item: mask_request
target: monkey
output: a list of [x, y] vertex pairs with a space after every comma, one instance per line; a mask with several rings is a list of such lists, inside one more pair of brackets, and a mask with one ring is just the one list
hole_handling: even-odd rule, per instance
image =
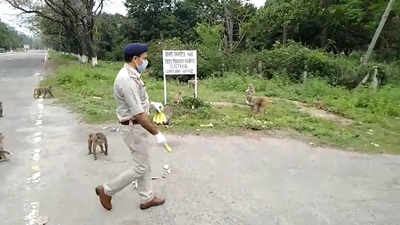
[[166, 105], [164, 108], [164, 112], [166, 116], [167, 120], [164, 124], [165, 125], [171, 125], [172, 119], [174, 112], [174, 110], [172, 106], [170, 105]]
[[0, 103], [0, 117], [3, 117], [3, 108], [1, 100]]
[[47, 95], [50, 95], [50, 97], [54, 98], [54, 96], [52, 92], [52, 87], [50, 86], [43, 88], [43, 93], [44, 91], [43, 98], [46, 98]]
[[36, 99], [42, 96], [44, 98], [49, 95], [50, 97], [54, 97], [54, 96], [52, 92], [52, 87], [50, 86], [42, 88], [35, 88], [34, 91], [33, 97]]
[[264, 97], [254, 96], [255, 94], [255, 90], [251, 83], [250, 85], [249, 83], [248, 88], [246, 91], [247, 95], [246, 96], [246, 101], [247, 105], [251, 106], [252, 111], [255, 112], [259, 113], [261, 111], [265, 112], [265, 108], [268, 103], [272, 103], [271, 99]]
[[180, 91], [175, 95], [174, 102], [173, 100], [174, 104], [180, 104], [183, 100], [182, 96], [183, 92], [181, 91]]
[[7, 159], [6, 155], [10, 155], [10, 153], [8, 151], [4, 150], [4, 146], [3, 142], [4, 136], [1, 132], [0, 135], [0, 162], [7, 161], [8, 161], [8, 157]]
[[0, 162], [6, 161], [10, 160], [6, 157], [6, 155], [10, 155], [10, 153], [9, 152], [4, 150], [0, 150]]
[[93, 154], [94, 156], [94, 160], [97, 160], [96, 152], [97, 146], [100, 146], [102, 153], [103, 151], [106, 156], [108, 155], [108, 145], [106, 136], [102, 133], [90, 133], [88, 139], [88, 148], [89, 152], [88, 155]]
[[35, 99], [39, 98], [42, 94], [43, 91], [42, 88], [35, 88], [34, 91], [33, 95], [34, 99]]

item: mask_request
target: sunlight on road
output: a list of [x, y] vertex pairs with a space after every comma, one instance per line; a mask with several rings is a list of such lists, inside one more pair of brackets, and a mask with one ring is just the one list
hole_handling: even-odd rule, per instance
[[[28, 140], [34, 147], [31, 152], [32, 156], [31, 159], [33, 164], [29, 167], [31, 170], [31, 176], [26, 179], [26, 191], [34, 190], [38, 189], [40, 183], [41, 175], [39, 163], [40, 159], [41, 147], [43, 139], [42, 127], [43, 121], [42, 119], [44, 110], [43, 99], [38, 99], [34, 104], [34, 108], [37, 109], [32, 111], [32, 116], [35, 127], [36, 132], [32, 135], [27, 137], [30, 139]], [[38, 220], [40, 215], [40, 202], [38, 201], [26, 200], [24, 206], [24, 211], [25, 215], [24, 217], [25, 225], [34, 225], [38, 224]]]

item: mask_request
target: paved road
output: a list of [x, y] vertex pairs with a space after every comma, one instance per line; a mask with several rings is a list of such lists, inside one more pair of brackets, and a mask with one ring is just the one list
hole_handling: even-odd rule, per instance
[[77, 116], [49, 100], [32, 100], [32, 91], [41, 77], [33, 75], [41, 71], [40, 59], [44, 57], [43, 53], [0, 56], [0, 101], [4, 101], [5, 117], [0, 119], [0, 132], [5, 133], [7, 148], [14, 153], [9, 162], [0, 164], [0, 225], [31, 225], [40, 215], [49, 217], [49, 225], [175, 225], [260, 225], [279, 224], [302, 225], [359, 224], [400, 225], [400, 157], [385, 155], [364, 155], [322, 148], [313, 148], [303, 142], [282, 137], [259, 137], [255, 136], [235, 137], [167, 135], [174, 152], [169, 154], [158, 148], [152, 149], [154, 176], [161, 176], [163, 164], [169, 164], [173, 171], [167, 178], [154, 180], [154, 189], [168, 198], [164, 206], [144, 211], [138, 210], [138, 198], [132, 185], [114, 197], [112, 213], [105, 211], [98, 203], [93, 190], [94, 186], [114, 177], [125, 168], [129, 167], [130, 156], [117, 132], [106, 129], [110, 144], [110, 156], [101, 155], [97, 161], [87, 155], [86, 137], [89, 132], [103, 130], [101, 126], [90, 126], [80, 123]]

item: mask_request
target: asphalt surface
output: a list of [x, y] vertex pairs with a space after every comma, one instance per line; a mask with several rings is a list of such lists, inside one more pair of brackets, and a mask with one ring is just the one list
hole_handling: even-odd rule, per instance
[[[130, 165], [130, 156], [117, 131], [113, 131], [112, 127], [90, 126], [81, 123], [78, 116], [49, 99], [33, 100], [33, 88], [38, 85], [43, 70], [41, 63], [44, 53], [32, 52], [7, 55], [0, 55], [0, 99], [3, 103], [5, 117], [0, 119], [0, 132], [4, 132], [6, 148], [14, 153], [8, 162], [0, 163], [0, 225], [32, 225], [40, 218], [48, 217], [48, 225], [166, 225], [251, 225], [288, 224], [293, 225], [361, 224], [400, 225], [400, 157], [388, 155], [366, 155], [325, 148], [315, 148], [301, 141], [283, 137], [166, 135], [174, 152], [168, 153], [156, 145], [152, 150], [153, 176], [160, 177], [163, 172], [163, 165], [168, 164], [172, 171], [167, 177], [154, 180], [154, 190], [167, 198], [166, 205], [142, 211], [138, 208], [139, 198], [132, 184], [113, 198], [113, 209], [110, 213], [101, 207], [94, 192], [94, 187], [116, 176]], [[87, 156], [87, 134], [93, 131], [102, 131], [108, 136], [110, 148], [108, 157], [98, 153], [99, 159], [95, 162], [92, 156]]]

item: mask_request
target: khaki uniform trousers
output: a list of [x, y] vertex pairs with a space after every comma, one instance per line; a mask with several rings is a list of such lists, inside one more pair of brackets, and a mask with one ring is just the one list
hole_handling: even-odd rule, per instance
[[152, 200], [153, 196], [151, 178], [151, 169], [149, 157], [149, 151], [153, 145], [152, 135], [140, 125], [136, 124], [134, 125], [130, 124], [128, 125], [120, 125], [120, 132], [125, 143], [128, 147], [130, 151], [132, 156], [133, 162], [132, 166], [110, 182], [103, 185], [106, 194], [111, 196], [117, 193], [130, 184], [137, 179], [138, 188], [137, 189], [142, 203]]

